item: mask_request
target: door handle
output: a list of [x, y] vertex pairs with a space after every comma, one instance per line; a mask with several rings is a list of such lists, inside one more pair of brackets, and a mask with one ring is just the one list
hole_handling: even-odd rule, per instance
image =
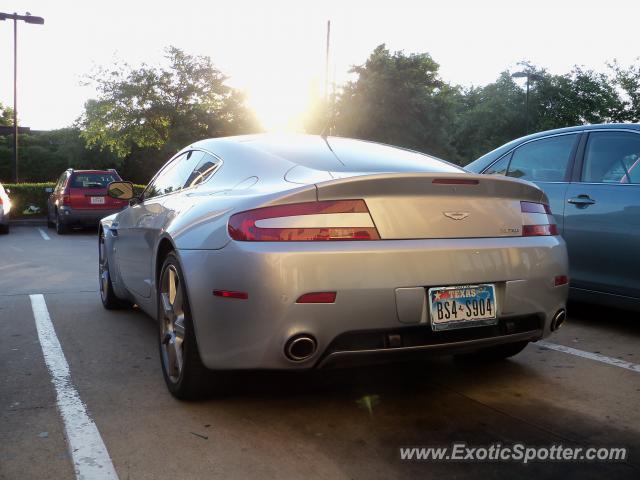
[[568, 200], [568, 204], [569, 203], [576, 205], [580, 207], [585, 207], [596, 203], [596, 201], [590, 198], [589, 195], [582, 194]]

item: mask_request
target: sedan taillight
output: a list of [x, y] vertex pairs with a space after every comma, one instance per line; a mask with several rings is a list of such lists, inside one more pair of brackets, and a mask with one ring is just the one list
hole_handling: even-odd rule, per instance
[[242, 241], [317, 241], [376, 240], [380, 238], [364, 200], [335, 200], [290, 204], [259, 208], [238, 213], [231, 216], [228, 225], [229, 234], [232, 239]]
[[551, 236], [558, 235], [558, 229], [551, 212], [549, 205], [543, 203], [539, 203], [526, 201], [521, 201], [521, 211], [523, 214], [523, 219], [522, 236]]

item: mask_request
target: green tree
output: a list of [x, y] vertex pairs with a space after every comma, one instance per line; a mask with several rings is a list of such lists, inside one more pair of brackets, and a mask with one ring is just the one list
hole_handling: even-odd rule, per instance
[[623, 102], [616, 88], [615, 82], [605, 74], [575, 67], [570, 73], [563, 75], [551, 75], [541, 72], [541, 79], [534, 84], [531, 97], [532, 112], [534, 131], [584, 124], [604, 123], [624, 120], [619, 116], [623, 109]]
[[0, 102], [0, 126], [9, 126], [13, 125], [13, 108], [5, 106]]
[[503, 72], [495, 82], [482, 87], [472, 87], [464, 91], [456, 113], [456, 120], [453, 129], [454, 145], [459, 159], [466, 163], [506, 142], [522, 135], [525, 128], [524, 94], [508, 72]]
[[402, 52], [391, 53], [384, 45], [379, 45], [363, 65], [355, 66], [350, 70], [358, 77], [344, 87], [338, 99], [336, 107], [335, 129], [337, 134], [398, 145], [438, 155], [450, 157], [455, 155], [450, 136], [455, 114], [455, 105], [460, 94], [459, 89], [443, 82], [438, 75], [439, 66], [427, 53], [406, 55]]
[[82, 135], [88, 146], [111, 150], [118, 158], [123, 159], [131, 154], [149, 149], [173, 152], [189, 143], [203, 138], [244, 133], [258, 130], [252, 113], [245, 107], [242, 95], [225, 84], [227, 78], [213, 66], [210, 57], [188, 55], [178, 48], [170, 47], [165, 51], [169, 67], [154, 67], [143, 65], [137, 68], [126, 67], [110, 70], [104, 69], [90, 78], [97, 86], [99, 98], [86, 102], [84, 115], [79, 119]]
[[[616, 86], [620, 88], [623, 94], [622, 106], [618, 114], [618, 120], [632, 122], [640, 122], [640, 65], [633, 65], [626, 67], [621, 66], [617, 61], [613, 61], [609, 66], [612, 71]], [[640, 62], [639, 57], [636, 61]]]

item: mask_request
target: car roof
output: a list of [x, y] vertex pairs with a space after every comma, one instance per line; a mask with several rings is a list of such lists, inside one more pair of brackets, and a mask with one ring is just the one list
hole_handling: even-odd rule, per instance
[[75, 169], [70, 173], [75, 174], [79, 173], [82, 174], [92, 174], [90, 173], [99, 174], [116, 174], [117, 176], [117, 172], [113, 170], [77, 170]]
[[588, 131], [593, 130], [621, 129], [640, 130], [640, 124], [634, 123], [608, 123], [604, 124], [592, 124], [575, 126], [542, 131], [515, 139], [483, 155], [477, 159], [469, 163], [465, 168], [475, 172], [482, 170], [492, 162], [520, 144], [535, 139], [552, 135], [567, 133]]
[[370, 172], [415, 171], [451, 172], [462, 171], [459, 167], [434, 156], [408, 149], [374, 142], [341, 137], [300, 134], [257, 134], [204, 140], [194, 144], [221, 156], [225, 160], [230, 156], [240, 158], [249, 154], [262, 153], [265, 157], [281, 159], [290, 165], [298, 165], [314, 170], [338, 172]]

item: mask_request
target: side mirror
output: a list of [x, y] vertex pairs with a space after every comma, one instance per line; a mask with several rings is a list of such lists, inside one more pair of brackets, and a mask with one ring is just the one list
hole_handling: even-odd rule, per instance
[[47, 187], [44, 189], [46, 193], [50, 194], [53, 193], [54, 189], [55, 188], [49, 187]]
[[132, 182], [122, 181], [115, 181], [108, 184], [107, 189], [107, 195], [113, 198], [121, 200], [130, 200], [134, 198], [134, 190]]
[[9, 194], [10, 192], [11, 194], [11, 190], [9, 189], [5, 189], [5, 193]]

